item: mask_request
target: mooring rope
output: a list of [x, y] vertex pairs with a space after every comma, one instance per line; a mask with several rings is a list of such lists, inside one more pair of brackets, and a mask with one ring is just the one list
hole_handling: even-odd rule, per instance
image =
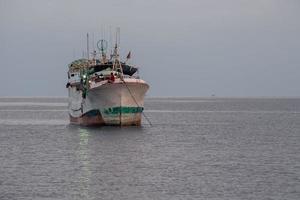
[[[124, 80], [122, 79], [121, 79], [125, 85], [129, 92], [131, 96], [135, 102], [138, 107], [140, 107], [136, 100], [131, 91]], [[142, 110], [142, 114], [149, 124], [151, 126], [153, 126], [150, 120]]]

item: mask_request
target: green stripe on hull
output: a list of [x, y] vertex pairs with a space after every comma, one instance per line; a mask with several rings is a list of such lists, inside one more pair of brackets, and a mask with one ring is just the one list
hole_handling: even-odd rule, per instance
[[75, 123], [91, 125], [91, 124], [95, 124], [116, 125], [141, 125], [141, 114], [144, 108], [142, 107], [112, 107], [99, 110], [101, 109], [97, 109], [91, 110], [85, 113], [80, 117], [72, 119], [70, 115], [72, 121]]
[[122, 113], [127, 114], [140, 113], [142, 112], [144, 108], [142, 107], [125, 107], [121, 106], [123, 107], [117, 107], [107, 108], [103, 110], [104, 113], [108, 115], [110, 114], [115, 115], [113, 114], [118, 114]]

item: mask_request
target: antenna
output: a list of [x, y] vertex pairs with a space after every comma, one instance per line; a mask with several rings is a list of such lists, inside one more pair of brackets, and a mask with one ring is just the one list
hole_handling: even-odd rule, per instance
[[117, 27], [116, 32], [116, 44], [119, 48], [120, 42], [120, 27]]
[[89, 61], [89, 34], [87, 32], [87, 58]]
[[106, 29], [104, 24], [102, 24], [101, 27], [101, 38], [99, 39], [106, 40]]
[[92, 43], [93, 47], [92, 45], [93, 49], [93, 50], [91, 54], [93, 57], [93, 62], [95, 66], [96, 64], [96, 56], [97, 54], [95, 48], [95, 40], [94, 33], [92, 33]]
[[107, 26], [103, 25], [103, 38], [101, 39], [106, 40], [106, 27]]
[[112, 59], [113, 51], [113, 45], [112, 32], [112, 28], [110, 25], [109, 30], [109, 38], [110, 52], [110, 59]]
[[120, 36], [120, 29], [121, 28], [117, 27], [116, 32], [116, 38], [114, 50], [113, 57], [114, 61], [113, 68], [113, 70], [121, 71], [120, 72], [123, 77], [123, 72], [122, 65], [119, 59], [119, 52]]
[[93, 46], [93, 51], [95, 51], [95, 40], [94, 33], [92, 34], [92, 38], [93, 44], [92, 42]]
[[119, 55], [117, 54], [119, 54], [118, 49], [119, 51], [120, 36], [120, 29], [121, 28], [117, 27], [116, 32], [115, 45], [114, 49], [114, 53], [113, 54], [115, 58], [118, 58]]

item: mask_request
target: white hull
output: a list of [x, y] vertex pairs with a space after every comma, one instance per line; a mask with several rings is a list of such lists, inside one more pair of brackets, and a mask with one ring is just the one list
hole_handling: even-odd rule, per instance
[[141, 125], [141, 116], [144, 106], [144, 97], [149, 87], [145, 81], [138, 79], [128, 78], [123, 80], [124, 82], [117, 78], [112, 84], [107, 81], [103, 81], [98, 83], [93, 82], [90, 86], [86, 98], [82, 98], [82, 91], [76, 89], [76, 86], [69, 87], [69, 114], [71, 123], [87, 125]]

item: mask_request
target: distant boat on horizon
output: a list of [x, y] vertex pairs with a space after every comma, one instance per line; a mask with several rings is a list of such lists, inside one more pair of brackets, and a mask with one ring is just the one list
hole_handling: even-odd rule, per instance
[[[111, 46], [110, 58], [107, 58], [107, 54], [106, 52], [108, 44], [107, 40], [98, 40], [97, 45], [99, 52], [93, 51], [91, 60], [89, 57], [89, 36], [87, 33], [87, 58], [84, 58], [75, 60], [69, 64], [68, 77], [68, 81], [66, 86], [68, 90], [68, 109], [70, 121], [71, 124], [88, 125], [107, 125], [126, 126], [130, 125], [139, 126], [141, 125], [142, 115], [144, 108], [144, 97], [150, 86], [138, 76], [138, 68], [126, 63], [131, 57], [131, 52], [129, 52], [124, 62], [120, 61], [119, 54], [119, 29], [116, 34], [116, 41], [113, 49]], [[97, 59], [97, 53], [99, 56]]]

